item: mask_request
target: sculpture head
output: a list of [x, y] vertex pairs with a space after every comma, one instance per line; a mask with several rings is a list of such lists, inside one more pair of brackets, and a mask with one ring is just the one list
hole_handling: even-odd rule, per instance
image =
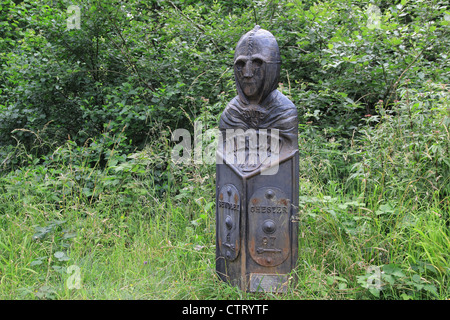
[[243, 35], [237, 44], [234, 57], [234, 71], [238, 94], [242, 102], [246, 104], [251, 103], [259, 103], [263, 101], [268, 94], [277, 88], [280, 74], [281, 57], [276, 39], [269, 31], [262, 29], [257, 25], [254, 29]]

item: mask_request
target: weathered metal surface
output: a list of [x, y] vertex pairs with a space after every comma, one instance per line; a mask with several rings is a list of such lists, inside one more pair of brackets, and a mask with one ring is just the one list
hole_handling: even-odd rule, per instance
[[241, 205], [239, 192], [233, 184], [226, 184], [219, 190], [218, 203], [217, 202], [219, 222], [218, 226], [219, 228], [219, 240], [220, 253], [228, 260], [232, 261], [236, 259], [239, 253], [240, 247], [240, 219]]
[[251, 273], [249, 279], [249, 292], [268, 292], [279, 293], [286, 292], [288, 283], [288, 276], [285, 274], [273, 274], [255, 273]]
[[253, 259], [260, 265], [270, 267], [279, 265], [289, 256], [290, 250], [290, 205], [290, 200], [282, 190], [272, 187], [261, 187], [251, 197], [248, 202], [249, 230], [249, 251]]
[[[221, 279], [244, 290], [251, 291], [258, 286], [255, 279], [259, 279], [257, 275], [277, 275], [277, 277], [262, 278], [263, 283], [258, 290], [282, 292], [281, 285], [286, 282], [282, 279], [290, 279], [289, 273], [295, 266], [298, 253], [298, 223], [296, 217], [298, 209], [298, 177], [294, 172], [298, 171], [298, 153], [281, 163], [276, 176], [250, 175], [242, 176], [232, 165], [218, 164], [216, 177], [217, 189], [216, 199], [217, 203], [216, 237], [216, 270]], [[233, 185], [239, 193], [240, 204], [240, 224], [236, 230], [240, 228], [240, 247], [235, 256], [226, 257], [227, 252], [222, 245], [223, 242], [230, 243], [226, 238], [227, 231], [231, 224], [226, 211], [221, 209], [224, 205], [218, 201], [232, 202], [228, 196], [227, 190], [229, 185]]]
[[238, 95], [230, 101], [221, 115], [219, 126], [221, 137], [217, 151], [216, 180], [216, 271], [221, 279], [250, 292], [261, 291], [281, 292], [285, 291], [290, 272], [295, 266], [298, 254], [298, 224], [295, 218], [298, 211], [299, 184], [298, 163], [298, 120], [297, 109], [293, 103], [277, 89], [280, 73], [281, 55], [275, 38], [271, 33], [257, 26], [242, 36], [236, 47], [234, 59], [234, 71]]

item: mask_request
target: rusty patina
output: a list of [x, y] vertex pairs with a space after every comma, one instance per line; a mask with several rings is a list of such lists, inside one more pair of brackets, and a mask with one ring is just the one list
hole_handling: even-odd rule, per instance
[[268, 31], [257, 26], [243, 35], [237, 44], [234, 57], [234, 71], [237, 90], [237, 96], [230, 101], [221, 115], [219, 126], [222, 138], [217, 150], [216, 183], [216, 271], [221, 279], [248, 291], [266, 291], [279, 292], [285, 290], [290, 273], [296, 264], [298, 252], [298, 225], [296, 217], [298, 209], [298, 122], [297, 109], [293, 103], [277, 89], [280, 74], [281, 58], [276, 38]]

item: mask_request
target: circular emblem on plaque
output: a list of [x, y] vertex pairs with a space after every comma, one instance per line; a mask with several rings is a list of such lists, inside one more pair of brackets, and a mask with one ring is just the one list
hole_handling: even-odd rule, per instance
[[270, 219], [264, 220], [262, 228], [263, 230], [266, 234], [270, 234], [274, 233], [276, 229], [276, 225], [274, 221]]
[[217, 204], [218, 218], [218, 223], [217, 225], [219, 238], [218, 241], [221, 255], [228, 260], [233, 261], [238, 257], [240, 246], [240, 216], [241, 208], [239, 192], [235, 186], [231, 184], [226, 184], [220, 188]]
[[250, 255], [254, 261], [263, 266], [271, 267], [276, 266], [284, 262], [289, 255], [291, 244], [289, 235], [291, 226], [290, 223], [290, 215], [291, 211], [290, 204], [290, 200], [281, 189], [273, 187], [263, 187], [256, 190], [251, 197], [249, 201], [248, 210], [250, 224], [249, 225], [249, 249]]
[[231, 217], [231, 216], [228, 215], [225, 219], [225, 224], [228, 230], [231, 230], [233, 226], [233, 221]]

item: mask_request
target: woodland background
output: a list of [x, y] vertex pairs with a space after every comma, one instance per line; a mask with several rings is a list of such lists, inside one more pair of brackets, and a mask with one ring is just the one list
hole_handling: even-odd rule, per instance
[[[173, 1], [99, 0], [62, 1], [0, 0], [0, 298], [7, 299], [449, 299], [450, 245], [449, 219], [450, 203], [449, 7], [447, 1], [379, 1], [336, 0], [328, 1]], [[279, 89], [298, 106], [300, 163], [299, 260], [293, 274], [297, 279], [285, 295], [244, 293], [219, 281], [215, 275], [215, 164], [178, 165], [171, 161], [172, 132], [179, 127], [192, 131], [195, 120], [203, 123], [204, 130], [217, 127], [220, 114], [228, 102], [236, 95], [232, 65], [235, 46], [241, 35], [257, 25], [272, 32], [277, 39], [283, 60]], [[71, 4], [80, 7], [80, 29], [68, 29], [67, 21], [74, 13], [66, 11]]]

